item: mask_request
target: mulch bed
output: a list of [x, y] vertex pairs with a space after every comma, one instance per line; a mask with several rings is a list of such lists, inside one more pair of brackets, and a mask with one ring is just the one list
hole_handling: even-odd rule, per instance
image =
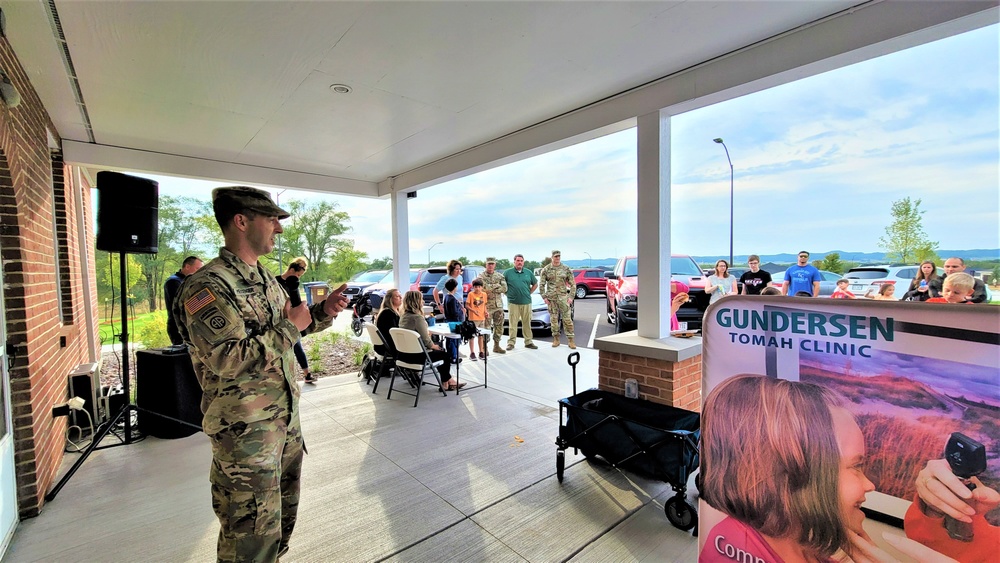
[[[314, 376], [323, 377], [358, 372], [360, 366], [354, 363], [355, 351], [359, 349], [364, 343], [353, 338], [339, 338], [335, 344], [331, 342], [329, 335], [321, 333], [304, 337], [302, 343], [308, 357], [312, 355], [314, 346], [319, 343], [318, 361], [310, 360], [310, 370]], [[101, 385], [110, 388], [120, 386], [120, 357], [121, 353], [120, 346], [116, 351], [104, 353], [101, 369]], [[135, 380], [135, 359], [134, 352], [129, 361], [130, 370], [133, 375], [133, 385]], [[297, 380], [302, 380], [301, 370], [297, 370]]]

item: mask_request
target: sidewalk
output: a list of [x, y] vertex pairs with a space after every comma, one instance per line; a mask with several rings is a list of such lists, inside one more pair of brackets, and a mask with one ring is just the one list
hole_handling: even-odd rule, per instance
[[[309, 451], [304, 464], [299, 522], [286, 561], [695, 561], [696, 539], [668, 524], [662, 503], [673, 494], [666, 483], [643, 479], [582, 458], [568, 449], [564, 483], [555, 479], [555, 440], [559, 427], [557, 400], [573, 393], [566, 347], [526, 350], [520, 347], [489, 361], [490, 388], [472, 389], [443, 397], [426, 386], [416, 409], [410, 396], [396, 395], [387, 402], [384, 383], [377, 395], [353, 373], [325, 378], [317, 385], [303, 387], [301, 418]], [[201, 433], [179, 440], [146, 439], [140, 443], [95, 452], [39, 517], [21, 522], [6, 558], [11, 561], [213, 561], [218, 524], [211, 508], [207, 475], [211, 456], [207, 438]], [[597, 351], [581, 348], [578, 389], [596, 384]], [[471, 381], [482, 378], [482, 362], [462, 362], [462, 378]], [[77, 458], [68, 453], [62, 471]]]

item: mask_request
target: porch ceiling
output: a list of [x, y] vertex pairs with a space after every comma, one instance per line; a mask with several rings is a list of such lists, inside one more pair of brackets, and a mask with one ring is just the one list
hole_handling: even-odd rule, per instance
[[[859, 4], [856, 0], [793, 2], [672, 1], [642, 2], [88, 2], [35, 0], [30, 2], [0, 2], [6, 15], [9, 38], [63, 139], [149, 153], [180, 156], [372, 183], [398, 175]], [[72, 82], [47, 6], [55, 6], [87, 114], [77, 103]], [[329, 86], [340, 83], [352, 87], [350, 94], [334, 94]]]

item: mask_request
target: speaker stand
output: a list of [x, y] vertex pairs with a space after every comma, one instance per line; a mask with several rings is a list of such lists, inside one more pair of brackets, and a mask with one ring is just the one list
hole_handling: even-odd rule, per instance
[[[120, 277], [122, 329], [121, 333], [122, 355], [121, 367], [123, 386], [126, 402], [113, 419], [103, 425], [97, 433], [93, 436], [90, 444], [80, 457], [60, 480], [44, 497], [47, 503], [52, 501], [83, 464], [94, 450], [133, 444], [131, 414], [140, 412], [157, 416], [201, 430], [202, 428], [191, 423], [138, 407], [131, 401], [129, 363], [126, 280], [126, 272], [127, 252], [120, 252]], [[119, 443], [103, 446], [99, 445], [124, 416], [124, 440]]]

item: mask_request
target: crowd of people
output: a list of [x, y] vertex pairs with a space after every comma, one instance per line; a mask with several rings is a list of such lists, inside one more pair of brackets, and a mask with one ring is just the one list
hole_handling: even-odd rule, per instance
[[[943, 264], [944, 275], [938, 275], [936, 264], [929, 259], [921, 263], [916, 275], [900, 298], [896, 293], [895, 283], [884, 283], [877, 290], [859, 297], [848, 289], [851, 280], [845, 278], [837, 281], [837, 288], [829, 297], [840, 299], [851, 299], [866, 298], [877, 300], [899, 300], [938, 303], [982, 303], [988, 301], [984, 282], [965, 272], [964, 259], [957, 257], [950, 257]], [[820, 297], [821, 272], [808, 262], [810, 254], [805, 250], [797, 254], [797, 263], [787, 269], [782, 280], [773, 280], [770, 273], [760, 269], [760, 258], [756, 255], [749, 255], [748, 260], [749, 269], [738, 280], [743, 290], [738, 291], [737, 279], [728, 273], [730, 266], [726, 260], [717, 260], [713, 273], [709, 275], [705, 288], [712, 303], [728, 295], [789, 295], [799, 297]]]
[[[203, 428], [210, 441], [213, 457], [210, 472], [212, 504], [220, 523], [217, 550], [218, 561], [275, 561], [286, 553], [296, 521], [304, 447], [298, 410], [299, 388], [292, 362], [296, 359], [308, 377], [308, 365], [301, 348], [300, 337], [329, 327], [348, 304], [344, 284], [330, 292], [326, 298], [307, 307], [298, 296], [298, 281], [309, 265], [304, 258], [295, 258], [281, 276], [273, 276], [259, 261], [272, 251], [287, 212], [276, 205], [266, 191], [238, 186], [213, 189], [213, 210], [225, 241], [217, 257], [206, 264], [193, 255], [185, 259], [180, 270], [166, 282], [170, 341], [185, 346], [202, 389]], [[487, 257], [485, 269], [465, 296], [461, 276], [463, 265], [454, 259], [432, 295], [448, 321], [471, 321], [480, 329], [492, 330], [493, 353], [502, 354], [514, 349], [521, 331], [524, 348], [535, 349], [531, 327], [531, 294], [538, 288], [554, 320], [560, 319], [570, 348], [576, 348], [570, 308], [575, 294], [574, 275], [554, 249], [551, 262], [537, 276], [526, 267], [523, 255], [515, 255], [513, 267], [499, 273], [496, 258]], [[442, 387], [458, 389], [449, 372], [458, 352], [440, 347], [431, 337], [422, 293], [389, 289], [374, 322], [382, 336], [395, 327], [417, 331], [432, 360], [439, 360]], [[944, 263], [945, 275], [938, 277], [934, 263], [925, 263], [906, 294], [924, 302], [983, 302], [986, 296], [982, 283], [965, 273], [961, 259], [951, 258]], [[810, 529], [797, 521], [790, 527], [777, 526], [776, 532], [791, 530], [802, 544], [786, 543], [778, 546], [825, 556], [839, 549], [851, 553], [871, 553], [872, 545], [858, 538], [852, 510], [847, 521], [831, 518]], [[805, 251], [777, 287], [769, 274], [759, 269], [759, 257], [750, 256], [750, 271], [741, 277], [744, 294], [818, 295], [819, 281]], [[969, 520], [969, 509], [945, 507], [923, 491], [938, 480], [955, 489], [938, 464], [927, 466], [920, 490], [921, 507]], [[719, 260], [706, 288], [713, 301], [736, 293], [737, 285], [725, 261]], [[706, 499], [720, 510], [729, 484], [707, 480]], [[682, 283], [672, 283], [671, 313], [688, 299], [688, 288]], [[872, 488], [862, 474], [843, 503], [854, 503]], [[474, 338], [469, 341], [469, 359], [486, 359], [485, 339]], [[508, 303], [509, 327], [506, 347], [500, 346], [504, 325], [504, 295]], [[994, 491], [977, 495], [980, 504], [994, 506], [998, 500]], [[706, 416], [705, 439], [711, 448], [714, 437], [712, 416]], [[726, 385], [710, 396], [705, 415], [709, 414]], [[381, 354], [394, 353], [392, 339], [383, 338]], [[852, 443], [858, 443], [856, 427], [846, 423], [832, 426], [850, 429]], [[844, 417], [833, 402], [829, 418]], [[552, 347], [560, 346], [559, 329], [555, 327]], [[830, 480], [818, 484], [829, 498]], [[707, 475], [728, 475], [727, 471], [711, 472]], [[766, 522], [778, 521], [766, 514]], [[959, 490], [962, 500], [970, 497]]]
[[[441, 278], [432, 292], [434, 303], [447, 322], [458, 323], [469, 320], [479, 329], [491, 331], [493, 345], [492, 353], [503, 354], [515, 348], [519, 331], [522, 335], [524, 349], [537, 349], [531, 327], [531, 294], [538, 289], [548, 307], [554, 323], [560, 319], [570, 348], [576, 349], [574, 327], [570, 312], [574, 296], [575, 285], [573, 271], [561, 262], [561, 252], [555, 249], [551, 255], [551, 263], [542, 268], [538, 276], [525, 267], [524, 255], [514, 255], [513, 267], [501, 272], [496, 269], [497, 261], [495, 257], [487, 257], [482, 275], [472, 281], [468, 296], [464, 293], [462, 273], [464, 266], [459, 260], [450, 260], [446, 267], [447, 274]], [[442, 359], [447, 362], [441, 368], [442, 381], [448, 381], [451, 377], [444, 371], [460, 360], [457, 340], [448, 339], [446, 343], [447, 350], [440, 350], [429, 334], [423, 335], [429, 322], [433, 323], [434, 315], [423, 312], [423, 295], [418, 291], [409, 291], [402, 299], [403, 304], [412, 302], [413, 314], [421, 317], [421, 321], [411, 320], [423, 337], [425, 347], [432, 352], [432, 359]], [[390, 289], [375, 316], [376, 327], [386, 342], [387, 352], [393, 353], [391, 340], [385, 337], [393, 327], [411, 328], [403, 325], [395, 297], [400, 290]], [[487, 349], [485, 335], [468, 339], [470, 361], [485, 360], [490, 353]], [[502, 344], [504, 321], [504, 295], [507, 301], [509, 314], [506, 348]], [[552, 346], [560, 346], [560, 329], [555, 327]]]

